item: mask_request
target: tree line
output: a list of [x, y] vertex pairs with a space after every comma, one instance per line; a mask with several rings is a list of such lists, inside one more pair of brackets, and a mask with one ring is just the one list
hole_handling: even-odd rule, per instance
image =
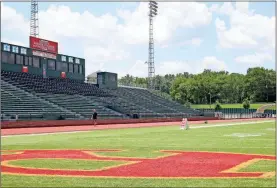
[[[183, 104], [189, 103], [198, 104], [208, 104], [217, 101], [221, 103], [241, 103], [246, 100], [253, 102], [275, 102], [276, 98], [276, 71], [272, 69], [268, 69], [261, 67], [256, 67], [254, 68], [249, 68], [246, 74], [232, 73], [225, 71], [212, 71], [208, 69], [199, 74], [191, 74], [187, 72], [176, 74], [169, 74], [162, 76], [158, 75], [154, 77], [155, 89], [170, 95], [172, 99]], [[134, 77], [130, 75], [127, 75], [119, 79], [119, 84], [123, 85], [141, 87], [147, 88], [148, 78], [144, 78]]]

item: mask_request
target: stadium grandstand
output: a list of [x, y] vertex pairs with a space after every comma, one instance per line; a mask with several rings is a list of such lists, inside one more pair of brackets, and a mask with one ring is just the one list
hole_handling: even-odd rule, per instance
[[[95, 108], [100, 119], [123, 119], [127, 118], [131, 119], [146, 118], [176, 118], [196, 116], [201, 116], [203, 112], [188, 108], [174, 101], [164, 98], [156, 93], [152, 90], [153, 82], [149, 79], [150, 90], [142, 88], [137, 88], [118, 86], [117, 74], [115, 73], [97, 71], [88, 75], [86, 80], [85, 72], [86, 72], [85, 59], [68, 55], [60, 54], [59, 50], [58, 42], [43, 39], [39, 37], [38, 6], [38, 1], [32, 0], [31, 5], [30, 35], [29, 40], [29, 47], [20, 46], [12, 44], [1, 42], [1, 120], [11, 119], [24, 120], [36, 120], [77, 119], [90, 119]], [[149, 57], [148, 64], [151, 68], [149, 74], [152, 79], [154, 72], [154, 58], [152, 40], [151, 41], [151, 49], [149, 52]], [[150, 8], [156, 13], [152, 7], [157, 7], [157, 3], [150, 1]], [[154, 14], [151, 13], [149, 18], [153, 20]], [[153, 35], [152, 29], [149, 35]]]
[[52, 41], [48, 41], [38, 38], [30, 37], [30, 47], [24, 47], [6, 43], [1, 43], [1, 107], [1, 115], [2, 119], [7, 119], [16, 118], [20, 120], [41, 119], [87, 119], [91, 117], [94, 108], [98, 112], [99, 118], [104, 119], [111, 118], [115, 119], [120, 118], [159, 118], [197, 116], [201, 115], [198, 111], [184, 107], [184, 106], [173, 101], [165, 99], [146, 89], [118, 86], [117, 81], [117, 74], [113, 73], [96, 71], [97, 83], [89, 83], [85, 82], [85, 59], [59, 54], [58, 53], [58, 44]]

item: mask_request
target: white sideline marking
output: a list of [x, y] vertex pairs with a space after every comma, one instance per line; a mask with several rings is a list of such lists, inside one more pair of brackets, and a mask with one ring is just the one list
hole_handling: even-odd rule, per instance
[[265, 130], [271, 131], [275, 131], [275, 129], [273, 128], [268, 128]]
[[247, 137], [256, 137], [261, 136], [266, 134], [264, 133], [253, 133], [255, 134], [247, 133], [234, 133], [229, 135], [225, 135], [223, 136], [234, 137], [238, 137], [242, 138]]
[[[206, 128], [215, 127], [221, 127], [237, 125], [254, 124], [264, 123], [271, 122], [276, 122], [273, 120], [269, 120], [267, 121], [263, 121], [245, 122], [238, 123], [220, 124], [211, 125], [195, 126], [191, 126], [190, 129]], [[11, 135], [5, 135], [0, 137], [4, 138], [8, 137], [25, 136], [38, 136], [43, 135], [60, 134], [68, 134], [84, 132], [90, 132], [94, 130], [84, 130], [82, 131], [73, 131], [57, 132], [45, 133], [29, 134]], [[108, 130], [106, 129], [99, 129], [102, 130]], [[138, 127], [133, 127], [136, 128], [140, 128]], [[147, 128], [149, 128], [148, 126]], [[170, 125], [170, 122], [169, 123]]]
[[197, 126], [194, 127], [192, 126], [189, 128], [193, 129], [202, 128], [217, 127], [222, 127], [227, 126], [238, 125], [253, 124], [265, 123], [270, 122], [276, 122], [273, 120], [269, 120], [267, 121], [263, 121], [247, 122], [236, 123], [222, 124], [209, 125]]

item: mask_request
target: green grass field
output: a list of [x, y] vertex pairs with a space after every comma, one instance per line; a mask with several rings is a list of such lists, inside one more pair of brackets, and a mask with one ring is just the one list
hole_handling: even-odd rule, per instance
[[[192, 104], [191, 107], [197, 109], [206, 108], [210, 108], [210, 107], [214, 109], [215, 108], [215, 104], [212, 104], [211, 106], [208, 104], [200, 104], [198, 105]], [[221, 104], [222, 106], [222, 108], [243, 108], [242, 104]], [[262, 106], [267, 104], [265, 103], [259, 103], [257, 104], [250, 104], [250, 108], [253, 109], [257, 109]], [[274, 109], [274, 110], [276, 109], [275, 105], [274, 107], [270, 107], [269, 109]]]
[[[137, 157], [151, 158], [163, 155], [156, 151], [164, 150], [201, 151], [230, 152], [250, 154], [258, 154], [275, 155], [276, 151], [275, 147], [275, 122], [266, 122], [268, 123], [250, 124], [232, 126], [191, 129], [187, 131], [181, 131], [178, 126], [171, 126], [147, 128], [118, 129], [108, 130], [103, 130], [69, 134], [60, 134], [44, 135], [26, 136], [2, 137], [2, 150], [54, 149], [120, 149], [125, 151], [119, 152], [99, 152], [97, 155]], [[2, 187], [275, 187], [275, 178], [259, 178], [209, 179], [196, 178], [192, 179], [160, 179], [108, 178], [57, 177], [26, 176], [1, 174], [1, 181]], [[105, 162], [97, 163], [93, 162], [65, 160], [64, 161], [49, 159], [38, 159], [30, 161], [24, 160], [17, 160], [10, 164], [36, 168], [85, 169], [83, 170], [95, 169], [115, 164], [121, 162]], [[266, 172], [275, 171], [275, 161], [261, 161], [241, 170], [245, 172], [260, 170]], [[248, 135], [259, 135], [257, 136], [239, 137], [235, 135]]]

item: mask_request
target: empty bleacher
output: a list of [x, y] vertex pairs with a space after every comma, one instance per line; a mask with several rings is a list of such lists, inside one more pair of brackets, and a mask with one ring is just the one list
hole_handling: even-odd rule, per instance
[[20, 119], [42, 119], [46, 118], [50, 116], [57, 117], [61, 114], [67, 118], [74, 118], [75, 114], [69, 111], [65, 110], [62, 109], [58, 107], [40, 99], [31, 94], [24, 91], [2, 80], [1, 81], [1, 113], [7, 115], [13, 116], [18, 115], [19, 120]]
[[197, 112], [191, 109], [186, 108], [183, 106], [172, 101], [166, 100], [152, 93], [145, 89], [129, 88], [119, 87], [119, 88], [115, 90], [111, 90], [110, 92], [119, 97], [122, 96], [125, 100], [130, 101], [133, 103], [151, 111], [167, 117], [175, 117], [184, 116], [184, 114], [191, 115], [193, 115], [197, 113]]
[[16, 72], [10, 72], [2, 71], [1, 74], [2, 79], [6, 80], [14, 85], [26, 90], [30, 92], [43, 93], [66, 94], [79, 94], [83, 95], [106, 96], [110, 96], [110, 94], [106, 93], [95, 85], [91, 84], [83, 83], [79, 81], [67, 79], [57, 78], [44, 78], [40, 75], [36, 75], [24, 73]]
[[102, 104], [102, 105], [115, 110], [129, 117], [133, 117], [134, 114], [138, 114], [140, 118], [141, 117], [145, 118], [160, 117], [164, 117], [164, 115], [153, 111], [137, 104], [132, 101], [129, 101], [125, 96], [121, 96], [103, 97], [98, 97], [90, 96], [91, 99], [96, 100]]
[[122, 118], [122, 114], [107, 108], [106, 108], [85, 97], [90, 95], [99, 97], [100, 96], [111, 96], [94, 85], [72, 80], [66, 79], [48, 78], [44, 78], [40, 76], [24, 73], [6, 72], [2, 71], [1, 78], [12, 84], [17, 87], [23, 89], [44, 100], [59, 106], [72, 112], [73, 112], [81, 118], [91, 118], [93, 111], [91, 110], [96, 109], [98, 113], [100, 118]]
[[37, 93], [38, 96], [44, 99], [70, 110], [79, 114], [83, 117], [86, 118], [91, 118], [91, 117], [93, 113], [93, 109], [95, 109], [99, 115], [99, 118], [121, 118], [124, 116], [123, 115], [115, 111], [109, 109], [86, 97], [87, 96], [75, 95], [57, 94], [41, 93]]
[[167, 100], [144, 89], [127, 88], [121, 87], [114, 89], [100, 89], [96, 85], [68, 79], [56, 78], [44, 78], [38, 75], [34, 75], [26, 73], [1, 71], [2, 84], [1, 97], [2, 113], [15, 114], [21, 115], [20, 117], [29, 116], [40, 119], [46, 114], [65, 114], [69, 117], [74, 118], [90, 118], [95, 108], [98, 113], [100, 118], [133, 118], [135, 113], [142, 118], [165, 117], [179, 117], [195, 115], [198, 113], [195, 110], [186, 108], [182, 105], [170, 100]]

